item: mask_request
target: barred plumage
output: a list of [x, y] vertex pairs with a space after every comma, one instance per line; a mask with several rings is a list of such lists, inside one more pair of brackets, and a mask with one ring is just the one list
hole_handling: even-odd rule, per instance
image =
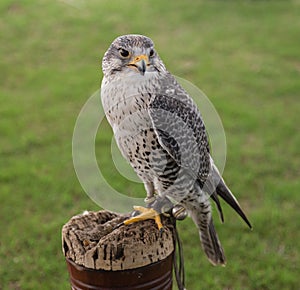
[[225, 264], [225, 255], [213, 225], [209, 196], [216, 202], [222, 221], [223, 215], [218, 196], [220, 196], [235, 209], [251, 228], [250, 224], [235, 198], [227, 187], [212, 160], [205, 126], [200, 113], [192, 99], [176, 80], [166, 69], [154, 48], [152, 40], [144, 36], [138, 35], [126, 35], [117, 38], [104, 55], [102, 66], [104, 75], [101, 87], [101, 96], [104, 109], [108, 120], [114, 131], [114, 135], [121, 152], [131, 165], [144, 183], [148, 199], [158, 196], [171, 198], [175, 202], [185, 207], [199, 230], [202, 246], [208, 258], [212, 264]]

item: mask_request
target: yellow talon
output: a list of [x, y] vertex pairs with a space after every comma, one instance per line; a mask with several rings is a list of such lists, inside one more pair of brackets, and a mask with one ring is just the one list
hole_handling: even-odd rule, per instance
[[127, 225], [140, 221], [149, 219], [153, 219], [158, 227], [158, 228], [161, 232], [163, 228], [163, 226], [161, 222], [160, 214], [158, 212], [151, 208], [147, 208], [140, 206], [134, 206], [134, 209], [142, 213], [137, 216], [133, 217], [132, 217], [129, 219], [124, 221], [124, 224]]

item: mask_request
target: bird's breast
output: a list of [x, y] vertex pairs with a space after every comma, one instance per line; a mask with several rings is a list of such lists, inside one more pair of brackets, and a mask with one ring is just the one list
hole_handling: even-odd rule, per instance
[[103, 106], [106, 116], [112, 127], [118, 126], [118, 127], [124, 123], [123, 126], [126, 124], [131, 126], [138, 127], [143, 126], [143, 124], [148, 125], [149, 119], [148, 112], [147, 112], [151, 97], [151, 92], [143, 82], [139, 82], [131, 80], [130, 81], [126, 78], [124, 79], [119, 79], [111, 81], [107, 81], [106, 79], [103, 79], [101, 89], [101, 98]]
[[114, 132], [115, 138], [123, 154], [129, 160], [129, 151], [132, 151], [133, 144], [143, 142], [143, 140], [147, 140], [147, 136], [143, 136], [144, 132], [150, 129], [152, 125], [148, 111], [148, 107], [151, 99], [151, 94], [145, 85], [141, 82], [132, 81], [128, 82], [128, 79], [121, 79], [110, 81], [103, 79], [101, 89], [101, 99], [106, 116]]

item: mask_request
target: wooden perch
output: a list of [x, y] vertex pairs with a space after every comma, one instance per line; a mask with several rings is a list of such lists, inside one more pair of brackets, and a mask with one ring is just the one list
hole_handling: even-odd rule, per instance
[[[118, 286], [121, 289], [153, 289], [158, 283], [163, 287], [158, 289], [172, 289], [172, 254], [174, 250], [174, 246], [172, 234], [172, 225], [169, 219], [163, 217], [162, 221], [164, 228], [164, 232], [160, 233], [154, 221], [150, 220], [142, 221], [115, 229], [115, 227], [129, 217], [129, 214], [123, 215], [107, 211], [100, 211], [98, 212], [88, 212], [72, 217], [69, 222], [64, 225], [62, 231], [63, 252], [67, 260], [72, 285], [79, 279], [74, 271], [84, 271], [90, 273], [94, 271], [93, 275], [99, 275], [97, 285], [90, 281], [85, 276], [85, 281], [78, 284], [82, 285], [91, 283], [92, 287], [88, 288], [73, 288], [76, 289], [113, 289]], [[100, 279], [106, 280], [102, 286]], [[126, 272], [125, 276], [116, 276]], [[138, 283], [134, 285], [129, 283]]]

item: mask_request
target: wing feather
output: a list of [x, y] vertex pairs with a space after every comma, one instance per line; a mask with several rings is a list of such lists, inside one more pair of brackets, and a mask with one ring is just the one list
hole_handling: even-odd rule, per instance
[[[179, 165], [187, 170], [201, 180], [205, 182], [210, 170], [210, 163], [209, 144], [206, 129], [200, 113], [196, 105], [186, 92], [177, 82], [173, 77], [169, 75], [169, 79], [165, 79], [162, 83], [161, 90], [152, 97], [149, 107], [149, 113], [151, 121], [158, 138], [161, 145], [177, 163]], [[168, 88], [171, 84], [172, 89]], [[164, 85], [166, 83], [169, 85]]]

